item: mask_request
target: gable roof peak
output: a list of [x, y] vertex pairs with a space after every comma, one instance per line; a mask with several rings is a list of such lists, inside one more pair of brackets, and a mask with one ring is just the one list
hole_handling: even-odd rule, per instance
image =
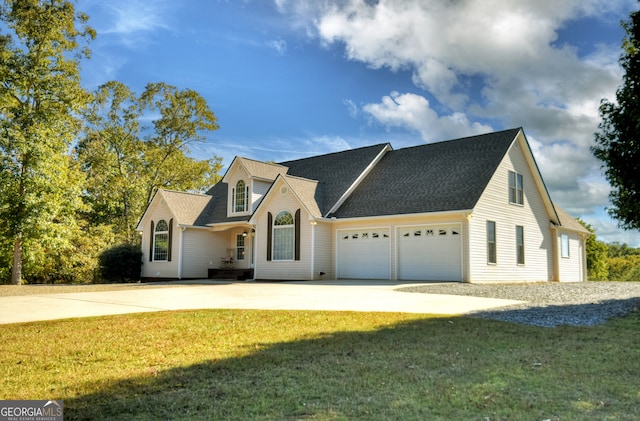
[[239, 156], [236, 156], [223, 177], [221, 181], [227, 183], [227, 175], [229, 175], [233, 168], [240, 166], [248, 173], [249, 177], [273, 181], [278, 175], [287, 173], [288, 169], [287, 167], [279, 164], [260, 161]]

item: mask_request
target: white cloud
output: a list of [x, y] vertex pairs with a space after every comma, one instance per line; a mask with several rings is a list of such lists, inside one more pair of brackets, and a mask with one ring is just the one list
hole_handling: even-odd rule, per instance
[[347, 107], [349, 114], [352, 118], [357, 118], [359, 111], [358, 107], [352, 100], [348, 99], [343, 99], [343, 104]]
[[465, 114], [457, 112], [448, 115], [440, 116], [431, 108], [428, 100], [422, 96], [410, 93], [401, 94], [397, 92], [393, 92], [388, 96], [383, 97], [381, 103], [364, 105], [363, 110], [371, 115], [380, 122], [388, 126], [405, 127], [419, 132], [423, 140], [430, 142], [456, 137], [492, 131], [492, 127], [469, 121]]
[[94, 2], [86, 0], [81, 0], [77, 9], [86, 11], [91, 18], [89, 23], [98, 31], [98, 42], [101, 37], [115, 37], [119, 43], [129, 48], [137, 48], [152, 41], [149, 35], [159, 30], [172, 30], [170, 23], [171, 17], [176, 4], [165, 0], [150, 1], [134, 0], [113, 0], [106, 2]]
[[287, 43], [285, 40], [279, 39], [275, 39], [277, 40], [271, 40], [266, 42], [267, 47], [268, 47], [274, 50], [278, 56], [281, 56], [285, 54], [287, 50]]
[[115, 18], [111, 26], [102, 30], [102, 33], [107, 34], [114, 33], [122, 35], [128, 35], [141, 32], [147, 32], [154, 31], [158, 29], [168, 29], [164, 14], [166, 7], [162, 2], [153, 2], [134, 0], [119, 2], [116, 1], [108, 3], [109, 9]]

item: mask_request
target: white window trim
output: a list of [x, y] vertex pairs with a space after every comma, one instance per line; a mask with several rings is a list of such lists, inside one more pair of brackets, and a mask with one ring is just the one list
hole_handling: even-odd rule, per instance
[[[526, 256], [524, 226], [516, 225], [516, 264], [520, 266], [524, 266], [526, 262]], [[520, 229], [521, 235], [521, 244], [518, 243], [518, 233]], [[519, 261], [520, 253], [520, 247], [522, 247], [522, 262]]]
[[[245, 260], [246, 252], [246, 235], [244, 234], [237, 234], [236, 237], [236, 260], [239, 261], [243, 261]], [[240, 256], [240, 251], [242, 248], [242, 258], [238, 257]], [[240, 239], [242, 239], [242, 245], [238, 244]]]
[[563, 258], [567, 258], [567, 259], [571, 257], [570, 252], [570, 242], [569, 235], [565, 234], [561, 234], [561, 239], [560, 237], [561, 243], [561, 257]]
[[[153, 238], [153, 253], [152, 262], [168, 262], [169, 251], [168, 246], [169, 248], [169, 226], [167, 222], [163, 219], [159, 220], [154, 229]], [[162, 235], [166, 236], [167, 249], [164, 253], [166, 257], [163, 259], [156, 259], [157, 247], [157, 235]], [[162, 221], [167, 226], [167, 230], [159, 231], [158, 228]]]
[[[524, 176], [516, 171], [508, 170], [508, 197], [509, 203], [520, 206], [524, 206]], [[512, 192], [515, 188], [515, 202], [512, 198]], [[512, 173], [514, 180], [514, 188], [511, 184], [512, 180]], [[519, 180], [522, 183], [518, 183]]]
[[[250, 182], [247, 182], [242, 179], [237, 181], [235, 186], [231, 190], [231, 208], [230, 210], [232, 214], [243, 214], [248, 212], [249, 208], [250, 196], [249, 197], [250, 189]], [[237, 187], [240, 182], [244, 183], [244, 202], [242, 210], [237, 210]]]
[[[488, 265], [497, 265], [497, 225], [495, 221], [490, 221], [488, 220], [486, 224], [486, 232], [487, 262]], [[489, 233], [489, 224], [493, 224], [493, 242], [490, 242]], [[493, 244], [494, 256], [494, 261], [489, 260], [491, 256], [490, 251], [490, 244]]]
[[[295, 243], [295, 219], [294, 214], [287, 210], [279, 211], [274, 219], [273, 224], [272, 231], [273, 229], [272, 238], [272, 261], [281, 262], [291, 262], [295, 260], [295, 253], [296, 248]], [[278, 258], [277, 256], [276, 247], [277, 243], [276, 238], [277, 238], [276, 233], [279, 231], [283, 231], [285, 230], [291, 230], [291, 236], [293, 237], [293, 241], [291, 241], [291, 248], [290, 252], [291, 256], [290, 258]], [[285, 225], [277, 225], [276, 223], [280, 215], [285, 212], [288, 213], [294, 223]]]

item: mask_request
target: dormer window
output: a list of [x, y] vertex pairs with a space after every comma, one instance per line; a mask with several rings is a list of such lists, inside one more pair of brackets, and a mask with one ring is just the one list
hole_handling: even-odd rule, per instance
[[247, 212], [248, 208], [248, 204], [249, 188], [247, 184], [243, 180], [239, 180], [233, 190], [232, 195], [233, 204], [232, 208], [235, 213]]

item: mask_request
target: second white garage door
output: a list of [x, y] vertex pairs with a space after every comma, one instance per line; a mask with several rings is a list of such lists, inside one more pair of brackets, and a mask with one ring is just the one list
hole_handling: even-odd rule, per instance
[[398, 278], [402, 280], [456, 281], [462, 281], [462, 253], [461, 228], [459, 224], [449, 224], [447, 225], [435, 225], [404, 227], [398, 229]]
[[390, 279], [390, 232], [388, 228], [376, 229], [346, 230], [336, 232], [338, 237], [338, 253], [337, 258], [338, 274], [338, 278], [347, 279]]

